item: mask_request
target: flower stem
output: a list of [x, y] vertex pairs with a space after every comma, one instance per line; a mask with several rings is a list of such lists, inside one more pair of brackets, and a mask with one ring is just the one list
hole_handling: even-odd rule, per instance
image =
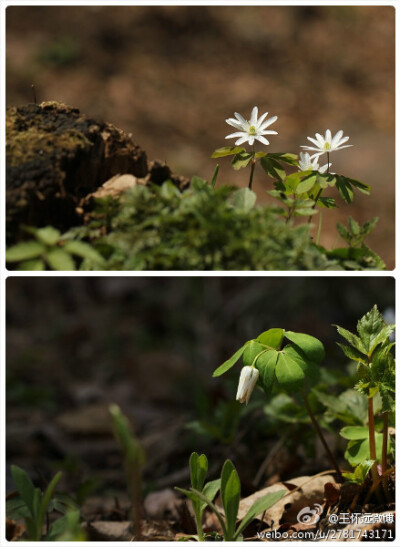
[[368, 401], [368, 419], [369, 435], [369, 439], [370, 459], [375, 461], [371, 469], [371, 473], [372, 477], [374, 483], [379, 480], [376, 460], [377, 458], [376, 452], [375, 435], [374, 411], [373, 406], [373, 398], [369, 396]]
[[321, 429], [317, 421], [309, 403], [308, 397], [304, 390], [302, 390], [302, 394], [305, 404], [306, 408], [311, 419], [313, 425], [323, 445], [327, 455], [340, 480], [343, 481], [342, 474], [338, 465], [324, 437]]
[[254, 155], [255, 155], [255, 149], [253, 144], [253, 150], [252, 148], [253, 156], [253, 157], [251, 161], [251, 166], [249, 182], [248, 187], [251, 191], [252, 190], [252, 186], [253, 180], [254, 170], [256, 162]]
[[[315, 200], [314, 200], [315, 202], [312, 208], [313, 210], [316, 207], [318, 200], [320, 197], [323, 191], [322, 187], [317, 194]], [[328, 164], [327, 170], [327, 174], [329, 174], [329, 168], [330, 170], [329, 163], [329, 151], [327, 151], [327, 166]], [[311, 214], [308, 220], [308, 223], [310, 223], [312, 218], [312, 216]], [[318, 236], [318, 242], [316, 243], [319, 243], [319, 238]]]
[[389, 502], [390, 500], [389, 492], [388, 487], [388, 477], [386, 473], [387, 469], [387, 455], [388, 433], [388, 412], [383, 412], [383, 431], [382, 454], [381, 458], [382, 470], [382, 481], [383, 487], [387, 501]]

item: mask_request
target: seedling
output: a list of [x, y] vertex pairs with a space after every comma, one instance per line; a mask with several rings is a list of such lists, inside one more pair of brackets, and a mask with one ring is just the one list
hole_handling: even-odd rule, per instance
[[127, 478], [128, 490], [132, 503], [132, 518], [136, 541], [142, 537], [142, 472], [145, 462], [145, 453], [138, 440], [133, 433], [129, 421], [116, 404], [110, 405], [110, 412], [112, 419], [113, 429], [114, 435], [122, 451], [124, 458], [125, 471]]
[[[207, 505], [215, 514], [220, 524], [224, 541], [239, 541], [243, 540], [242, 532], [256, 516], [267, 510], [286, 494], [285, 490], [282, 490], [268, 494], [264, 496], [255, 502], [237, 526], [237, 520], [241, 495], [241, 486], [238, 474], [234, 466], [230, 460], [226, 460], [222, 469], [220, 481], [213, 481], [216, 485], [206, 491], [207, 484], [202, 490], [193, 487], [193, 478], [191, 490], [177, 489], [188, 497], [192, 502], [194, 507], [203, 507], [203, 512]], [[197, 473], [200, 473], [200, 478], [204, 484], [205, 474], [207, 469], [205, 465], [206, 458], [202, 460], [201, 466], [198, 465], [198, 461], [203, 455], [197, 458], [193, 458], [193, 453], [190, 460], [192, 476], [192, 463], [197, 462]], [[223, 511], [221, 511], [213, 501], [213, 500], [220, 486]], [[198, 485], [202, 484], [201, 480]]]
[[[220, 488], [221, 480], [219, 479], [205, 483], [205, 481], [208, 469], [208, 462], [207, 457], [203, 454], [200, 455], [193, 451], [189, 460], [191, 484], [192, 489], [201, 492], [203, 496], [204, 496], [212, 502]], [[204, 511], [207, 506], [207, 502], [196, 497], [195, 498], [191, 498], [197, 531], [197, 536], [190, 536], [190, 537], [199, 541], [203, 541], [206, 539], [202, 528], [202, 523]], [[180, 488], [176, 487], [177, 490], [185, 494], [188, 492]]]
[[[21, 517], [25, 520], [26, 536], [31, 541], [52, 541], [64, 538], [76, 541], [85, 539], [85, 535], [79, 525], [79, 510], [72, 500], [55, 494], [54, 490], [61, 477], [61, 472], [57, 473], [50, 482], [44, 492], [34, 486], [28, 474], [20, 467], [12, 464], [11, 472], [19, 497], [10, 499], [7, 503], [7, 515]], [[47, 515], [55, 509], [65, 515], [58, 519], [49, 526]], [[44, 532], [45, 521], [47, 524]]]

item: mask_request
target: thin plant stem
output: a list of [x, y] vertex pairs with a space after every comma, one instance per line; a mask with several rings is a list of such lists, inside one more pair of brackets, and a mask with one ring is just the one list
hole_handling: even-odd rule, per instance
[[372, 477], [374, 483], [379, 480], [376, 459], [377, 461], [375, 438], [375, 426], [374, 419], [373, 398], [369, 396], [368, 401], [368, 419], [369, 435], [369, 439], [370, 459], [375, 461], [371, 469], [371, 473]]
[[254, 143], [252, 149], [253, 153], [253, 157], [251, 162], [251, 166], [249, 182], [248, 187], [251, 191], [252, 190], [252, 186], [254, 173], [254, 170], [256, 162], [254, 155], [255, 153]]
[[383, 430], [382, 453], [381, 459], [382, 469], [382, 483], [386, 498], [389, 503], [390, 497], [388, 487], [388, 476], [385, 474], [387, 470], [387, 455], [388, 433], [388, 412], [383, 412]]
[[197, 533], [199, 540], [200, 541], [204, 541], [204, 536], [202, 528], [202, 524], [201, 513], [199, 510], [195, 510], [195, 519], [196, 523]]
[[135, 540], [136, 542], [142, 538], [142, 522], [143, 518], [142, 503], [142, 488], [141, 473], [139, 468], [136, 464], [130, 471], [131, 479], [131, 495], [132, 503], [133, 525]]
[[317, 235], [316, 240], [316, 244], [319, 245], [321, 233], [322, 227], [322, 211], [320, 212], [319, 221]]
[[[323, 191], [322, 187], [318, 192], [314, 201], [315, 201], [314, 205], [313, 205], [312, 209], [315, 209], [318, 201]], [[328, 166], [327, 170], [327, 174], [329, 174], [330, 170], [329, 165], [329, 151], [327, 151], [327, 162]], [[314, 215], [310, 215], [308, 219], [308, 223], [311, 223], [312, 217]]]
[[343, 480], [342, 474], [338, 465], [325, 439], [321, 429], [317, 421], [309, 403], [307, 395], [303, 389], [302, 394], [306, 408], [311, 419], [313, 425], [323, 445], [327, 455], [339, 478]]

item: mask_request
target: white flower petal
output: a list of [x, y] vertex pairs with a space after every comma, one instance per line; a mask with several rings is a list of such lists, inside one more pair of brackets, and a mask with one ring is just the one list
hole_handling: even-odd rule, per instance
[[257, 138], [255, 139], [266, 145], [269, 145], [270, 144], [268, 140], [262, 136], [258, 136], [254, 138]]
[[325, 153], [318, 147], [319, 148], [313, 147], [308, 146], [302, 145], [299, 147], [306, 149], [304, 150], [316, 151], [320, 154]]
[[234, 138], [241, 137], [243, 136], [247, 138], [247, 133], [246, 133], [242, 131], [240, 132], [233, 133], [225, 137], [226, 139], [230, 138]]
[[232, 119], [229, 119], [225, 120], [227, 124], [228, 124], [237, 129], [242, 130], [243, 130], [242, 124], [240, 124], [237, 120], [230, 118]]
[[316, 146], [319, 148], [320, 148], [320, 146], [319, 142], [315, 139], [311, 137], [308, 137], [306, 138]]
[[343, 145], [343, 144], [349, 140], [349, 137], [343, 137], [343, 138], [339, 140], [336, 144], [336, 148]]
[[244, 117], [239, 114], [239, 113], [236, 112], [234, 113], [240, 124], [243, 125], [247, 123]]
[[235, 143], [236, 146], [237, 144], [237, 146], [242, 144], [247, 141], [248, 141], [248, 135], [246, 135], [238, 139]]
[[279, 134], [276, 131], [272, 130], [264, 130], [259, 133], [262, 135], [274, 135]]
[[265, 118], [267, 117], [268, 113], [267, 111], [266, 113], [265, 113], [258, 119], [257, 123], [259, 127], [260, 129], [261, 127], [261, 125]]
[[346, 146], [341, 146], [336, 148], [336, 150], [340, 150], [348, 147], [352, 147], [354, 145], [344, 145]]
[[257, 123], [258, 112], [258, 108], [259, 107], [255, 106], [252, 111], [250, 119], [250, 124], [251, 126], [255, 126]]
[[[332, 148], [336, 147], [341, 139], [343, 135], [343, 130], [339, 130], [334, 136], [332, 139]], [[347, 141], [349, 137], [347, 137], [346, 139]]]
[[264, 122], [259, 128], [259, 129], [263, 131], [265, 128], [269, 126], [277, 120], [278, 118], [277, 116], [273, 116], [273, 117]]
[[317, 133], [315, 135], [316, 139], [318, 142], [318, 146], [321, 148], [323, 148], [325, 143], [326, 142], [324, 138], [321, 134]]
[[331, 130], [327, 129], [325, 135], [325, 141], [330, 144], [331, 144], [332, 140]]

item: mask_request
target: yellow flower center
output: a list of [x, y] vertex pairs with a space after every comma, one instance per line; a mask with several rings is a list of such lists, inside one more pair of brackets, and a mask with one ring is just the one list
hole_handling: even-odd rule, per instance
[[254, 136], [258, 135], [257, 134], [256, 128], [254, 126], [250, 126], [248, 130], [249, 135]]
[[327, 151], [331, 150], [331, 146], [330, 143], [326, 142], [324, 144], [324, 150]]

